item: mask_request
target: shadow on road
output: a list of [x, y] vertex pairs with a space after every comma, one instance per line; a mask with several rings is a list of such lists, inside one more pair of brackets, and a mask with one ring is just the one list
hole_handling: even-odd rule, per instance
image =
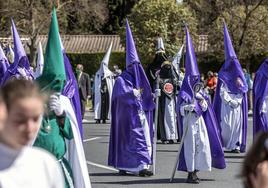
[[[172, 184], [177, 183], [186, 183], [186, 179], [182, 178], [175, 178], [172, 183], [170, 183], [169, 180], [170, 179], [149, 179], [139, 180], [127, 181], [123, 181], [107, 182], [91, 182], [94, 184], [117, 184], [124, 185], [141, 184], [170, 184], [168, 183]], [[216, 181], [213, 179], [201, 179], [201, 181]]]
[[244, 156], [225, 156], [226, 159], [244, 159], [246, 157]]

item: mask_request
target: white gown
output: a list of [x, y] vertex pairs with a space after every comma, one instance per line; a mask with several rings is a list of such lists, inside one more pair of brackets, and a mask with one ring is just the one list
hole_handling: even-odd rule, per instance
[[[187, 170], [189, 172], [193, 172], [194, 170], [203, 171], [210, 171], [211, 169], [211, 162], [212, 164], [210, 145], [207, 130], [203, 116], [198, 116], [195, 112], [191, 111], [187, 111], [187, 107], [192, 104], [183, 103], [180, 108], [180, 112], [183, 117], [183, 121], [184, 133], [185, 131], [185, 127], [188, 126], [188, 131], [185, 137], [184, 146], [184, 153]], [[202, 111], [206, 111], [208, 106], [207, 102], [205, 101], [202, 106]]]
[[174, 98], [170, 99], [167, 96], [165, 99], [165, 109], [164, 122], [166, 138], [168, 140], [174, 140], [178, 139], [177, 130], [177, 122], [175, 108], [175, 100]]
[[[240, 147], [236, 144], [242, 142], [242, 133], [243, 117], [242, 104], [243, 96], [240, 94], [230, 94], [228, 88], [223, 84], [222, 83], [220, 90], [220, 96], [222, 101], [221, 110], [221, 120], [220, 125], [222, 130], [221, 133], [222, 138], [224, 147], [229, 150], [240, 149]], [[232, 103], [236, 103], [237, 104], [232, 104]]]
[[19, 151], [10, 148], [5, 145], [0, 144], [0, 188], [60, 188], [64, 188], [64, 181], [61, 168], [60, 168], [59, 164], [53, 156], [47, 152], [41, 149], [37, 148], [33, 148], [29, 146], [26, 146]]

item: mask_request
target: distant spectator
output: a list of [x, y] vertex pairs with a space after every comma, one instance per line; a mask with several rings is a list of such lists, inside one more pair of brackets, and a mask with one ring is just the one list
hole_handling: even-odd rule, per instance
[[88, 110], [93, 111], [94, 111], [94, 97], [95, 99], [94, 90], [94, 82], [95, 76], [94, 73], [91, 77], [90, 75], [91, 89], [91, 98], [90, 96], [92, 107]]
[[247, 95], [248, 99], [248, 109], [249, 111], [247, 112], [252, 113], [253, 103], [252, 96], [253, 84], [253, 80], [251, 79], [251, 75], [248, 73], [246, 69], [243, 69], [244, 75], [245, 78], [248, 86], [248, 91]]
[[267, 188], [268, 186], [268, 133], [263, 132], [258, 135], [255, 141], [245, 157], [244, 163], [242, 167], [241, 178], [242, 176], [243, 183], [245, 188]]
[[214, 75], [212, 71], [208, 71], [207, 76], [208, 76], [207, 83], [208, 90], [211, 97], [211, 101], [213, 101], [214, 96], [216, 89], [217, 83], [217, 79]]
[[84, 120], [84, 116], [86, 107], [87, 99], [91, 97], [91, 86], [90, 78], [88, 74], [83, 72], [83, 66], [82, 64], [78, 64], [76, 68], [76, 75], [79, 89], [79, 93], [81, 102], [81, 109], [82, 117]]
[[120, 70], [118, 66], [119, 65], [115, 65], [113, 66], [114, 70], [114, 72], [113, 70], [115, 78], [119, 76], [122, 72], [121, 68]]

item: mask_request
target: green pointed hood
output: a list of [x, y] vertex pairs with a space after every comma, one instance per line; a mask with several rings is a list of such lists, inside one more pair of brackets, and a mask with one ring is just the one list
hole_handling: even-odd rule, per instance
[[46, 47], [43, 74], [39, 77], [36, 80], [43, 91], [61, 92], [63, 89], [66, 78], [64, 66], [64, 62], [63, 55], [61, 50], [61, 46], [59, 36], [59, 31], [57, 17], [55, 8], [53, 8], [51, 21], [48, 38]]

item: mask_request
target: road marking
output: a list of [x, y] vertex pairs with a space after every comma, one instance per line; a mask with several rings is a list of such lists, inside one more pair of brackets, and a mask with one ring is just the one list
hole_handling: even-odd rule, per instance
[[92, 138], [83, 140], [83, 142], [86, 142], [96, 140], [102, 138], [100, 137], [94, 137]]
[[118, 172], [118, 170], [114, 168], [99, 164], [88, 161], [87, 160], [87, 164], [101, 168], [113, 171]]

